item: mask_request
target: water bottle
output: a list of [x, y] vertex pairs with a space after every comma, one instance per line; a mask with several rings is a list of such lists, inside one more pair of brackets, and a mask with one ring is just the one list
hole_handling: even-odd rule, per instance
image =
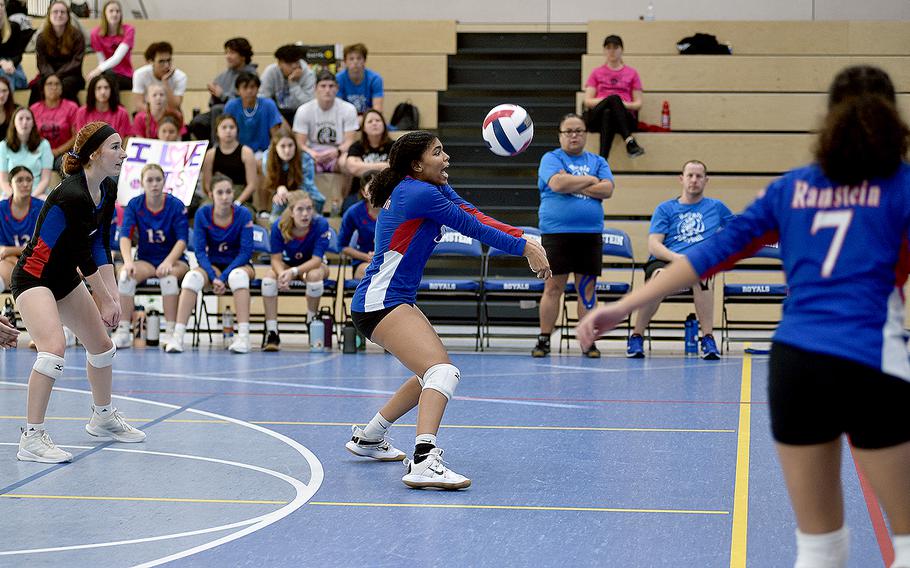
[[234, 333], [234, 321], [233, 314], [229, 306], [226, 306], [222, 315], [223, 341], [224, 348], [228, 347], [233, 339]]
[[684, 350], [686, 355], [697, 355], [698, 351], [698, 332], [699, 326], [698, 321], [695, 315], [690, 313], [687, 317], [685, 323], [685, 341]]
[[660, 120], [660, 126], [665, 129], [669, 130], [671, 128], [670, 107], [669, 102], [665, 100], [663, 102]]
[[655, 12], [653, 2], [649, 2], [648, 4], [646, 13], [644, 17], [644, 21], [655, 21]]
[[3, 316], [6, 317], [12, 327], [17, 328], [16, 313], [12, 298], [6, 298], [3, 310]]
[[320, 309], [317, 317], [323, 322], [324, 330], [324, 345], [326, 349], [331, 350], [333, 346], [333, 337], [335, 328], [334, 325], [334, 321], [330, 307], [325, 306]]
[[324, 349], [325, 327], [323, 321], [317, 317], [310, 324], [309, 328], [310, 350], [313, 352], [322, 352]]
[[147, 334], [146, 323], [147, 325], [145, 306], [139, 305], [135, 307], [136, 319], [136, 328], [134, 336], [133, 345], [135, 347], [145, 347]]
[[159, 346], [160, 324], [160, 313], [156, 310], [153, 309], [148, 312], [147, 319], [147, 339], [146, 344], [149, 346]]
[[345, 354], [353, 354], [357, 352], [357, 334], [356, 329], [352, 323], [353, 322], [345, 322], [342, 332], [342, 352]]

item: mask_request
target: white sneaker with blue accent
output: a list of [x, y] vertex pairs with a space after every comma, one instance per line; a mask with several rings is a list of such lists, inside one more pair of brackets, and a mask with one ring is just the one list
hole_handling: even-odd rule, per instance
[[85, 426], [85, 430], [92, 436], [110, 438], [118, 442], [133, 443], [141, 442], [145, 440], [146, 434], [127, 423], [125, 419], [117, 409], [113, 409], [107, 417], [103, 417], [93, 410], [90, 422]]
[[433, 448], [424, 460], [418, 463], [405, 459], [403, 463], [407, 467], [407, 472], [402, 478], [403, 483], [412, 488], [435, 488], [449, 490], [463, 489], [471, 486], [471, 480], [447, 468], [442, 458], [443, 450], [439, 448]]
[[73, 457], [71, 453], [65, 451], [57, 447], [49, 435], [46, 430], [35, 430], [28, 432], [21, 428], [22, 433], [20, 437], [17, 459], [21, 461], [31, 461], [41, 463], [58, 463], [71, 461]]
[[352, 439], [345, 444], [347, 450], [356, 455], [373, 459], [380, 461], [401, 461], [406, 457], [405, 453], [399, 449], [392, 446], [389, 440], [385, 437], [378, 440], [373, 440], [365, 438], [363, 429], [355, 425], [352, 428]]

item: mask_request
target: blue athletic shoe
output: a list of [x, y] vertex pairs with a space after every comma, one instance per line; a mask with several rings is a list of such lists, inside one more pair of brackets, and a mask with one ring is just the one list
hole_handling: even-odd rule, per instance
[[643, 343], [643, 336], [636, 334], [634, 334], [629, 337], [627, 345], [627, 358], [645, 358]]
[[718, 360], [720, 356], [716, 343], [713, 336], [709, 334], [701, 338], [701, 344], [702, 358], [706, 360]]

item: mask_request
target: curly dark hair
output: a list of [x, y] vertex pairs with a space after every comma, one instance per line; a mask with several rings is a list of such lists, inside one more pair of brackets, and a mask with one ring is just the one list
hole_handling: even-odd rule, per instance
[[389, 159], [390, 167], [383, 170], [374, 178], [370, 187], [370, 203], [376, 207], [382, 207], [388, 199], [395, 187], [408, 175], [413, 173], [412, 163], [418, 161], [424, 153], [437, 139], [435, 135], [427, 131], [420, 130], [407, 133], [397, 140], [392, 146], [389, 153]]

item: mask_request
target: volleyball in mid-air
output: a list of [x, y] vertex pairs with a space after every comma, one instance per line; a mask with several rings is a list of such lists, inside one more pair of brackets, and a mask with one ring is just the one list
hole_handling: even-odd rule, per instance
[[491, 109], [484, 120], [482, 132], [483, 138], [490, 150], [494, 153], [501, 156], [515, 156], [527, 149], [533, 138], [533, 122], [525, 109], [520, 106], [509, 104], [502, 104]]

